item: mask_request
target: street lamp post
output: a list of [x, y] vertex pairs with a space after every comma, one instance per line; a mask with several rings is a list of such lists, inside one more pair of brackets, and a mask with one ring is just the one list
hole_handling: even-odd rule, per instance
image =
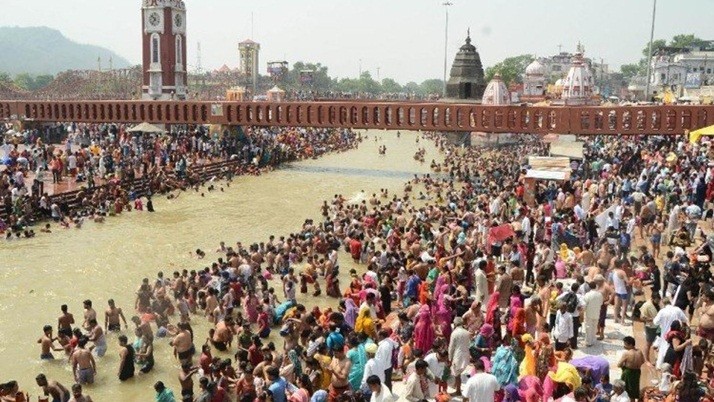
[[448, 16], [449, 18], [448, 8], [454, 4], [448, 1], [447, 1], [442, 4], [445, 8], [445, 41], [444, 54], [443, 77], [443, 97], [446, 97], [446, 91], [447, 87], [446, 82], [447, 73], [448, 41]]
[[652, 59], [652, 47], [654, 30], [655, 26], [655, 22], [656, 8], [657, 0], [653, 0], [653, 5], [651, 27], [651, 31], [649, 44], [648, 49], [648, 54], [646, 74], [647, 75], [646, 79], [645, 100], [647, 100], [649, 96], [650, 86], [650, 79]]

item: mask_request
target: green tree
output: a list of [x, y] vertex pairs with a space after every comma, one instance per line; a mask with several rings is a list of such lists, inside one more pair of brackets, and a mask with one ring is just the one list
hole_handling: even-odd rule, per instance
[[637, 64], [625, 64], [621, 66], [620, 70], [623, 75], [624, 79], [628, 80], [636, 76], [641, 74], [641, 65]]
[[35, 90], [43, 88], [50, 84], [53, 80], [55, 78], [51, 75], [38, 75], [34, 80], [34, 86], [33, 90]]
[[526, 68], [535, 58], [533, 55], [524, 54], [522, 55], [507, 58], [493, 66], [486, 69], [485, 74], [486, 81], [490, 81], [496, 73], [500, 74], [503, 80], [507, 85], [513, 83], [520, 83], [524, 80], [522, 78]]
[[365, 71], [360, 75], [359, 82], [359, 91], [365, 93], [373, 94], [377, 94], [381, 93], [381, 87], [380, 83], [373, 79], [369, 71]]
[[[657, 39], [652, 42], [652, 55], [656, 55], [660, 49], [661, 49], [667, 46], [666, 40], [662, 39]], [[647, 58], [649, 54], [649, 44], [646, 44], [642, 51], [643, 57]]]
[[34, 86], [34, 79], [30, 74], [26, 73], [22, 73], [15, 76], [14, 82], [17, 86], [26, 90], [32, 90]]
[[307, 86], [301, 82], [300, 77], [302, 71], [312, 71], [312, 82], [308, 87], [313, 89], [321, 92], [331, 90], [333, 86], [333, 80], [328, 74], [328, 68], [320, 63], [312, 63], [299, 61], [293, 64], [292, 68], [283, 79], [283, 85], [291, 89], [306, 89]]
[[406, 84], [405, 84], [403, 89], [405, 93], [412, 94], [416, 94], [420, 93], [420, 88], [418, 83], [411, 81]]
[[668, 46], [681, 48], [688, 47], [696, 47], [705, 45], [707, 42], [699, 38], [692, 34], [680, 34], [674, 36], [670, 42]]
[[440, 79], [427, 79], [420, 84], [418, 93], [422, 95], [437, 94], [441, 94], [443, 91], [444, 82]]
[[382, 91], [385, 93], [398, 93], [403, 92], [403, 90], [402, 86], [393, 79], [391, 78], [384, 78], [381, 83]]
[[4, 72], [0, 72], [0, 82], [5, 83], [7, 83], [11, 81], [11, 79], [10, 75]]

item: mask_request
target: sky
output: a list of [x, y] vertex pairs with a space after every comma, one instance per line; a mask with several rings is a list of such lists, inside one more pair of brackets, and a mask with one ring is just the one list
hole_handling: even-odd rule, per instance
[[[278, 60], [319, 62], [329, 67], [329, 75], [340, 77], [357, 77], [360, 70], [369, 70], [374, 78], [391, 77], [402, 83], [442, 77], [445, 45], [445, 0], [185, 0], [187, 14], [188, 68], [194, 70], [197, 64], [197, 42], [201, 43], [201, 64], [204, 70], [216, 69], [225, 64], [232, 68], [238, 65], [237, 42], [251, 37], [261, 44], [260, 69], [265, 75], [268, 61]], [[622, 64], [637, 62], [649, 37], [653, 0], [450, 0], [447, 50], [449, 69], [455, 54], [463, 43], [469, 27], [485, 68], [507, 57], [522, 54], [549, 56], [561, 50], [573, 52], [579, 40], [584, 45], [586, 57], [601, 59], [616, 70]], [[33, 0], [2, 0], [0, 26], [46, 26], [57, 29], [74, 41], [108, 47], [137, 65], [141, 59], [141, 0]], [[704, 39], [714, 39], [714, 0], [658, 0], [654, 38], [669, 38], [680, 33], [694, 34]]]

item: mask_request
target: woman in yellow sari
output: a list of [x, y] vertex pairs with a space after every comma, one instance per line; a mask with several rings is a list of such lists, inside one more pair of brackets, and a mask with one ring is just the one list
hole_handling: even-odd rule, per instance
[[369, 337], [374, 340], [376, 340], [376, 331], [374, 321], [371, 317], [371, 312], [369, 308], [363, 308], [360, 312], [355, 322], [355, 332], [360, 333], [365, 333]]
[[525, 334], [521, 336], [521, 340], [524, 345], [524, 349], [525, 355], [520, 365], [519, 370], [519, 379], [529, 375], [536, 376], [536, 359], [534, 345], [534, 341], [533, 337], [529, 334]]

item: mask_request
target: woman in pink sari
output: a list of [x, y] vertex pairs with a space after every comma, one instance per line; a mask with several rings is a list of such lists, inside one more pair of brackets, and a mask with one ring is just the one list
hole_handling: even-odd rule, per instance
[[452, 319], [452, 313], [449, 304], [449, 297], [448, 292], [451, 285], [444, 283], [439, 290], [439, 295], [437, 299], [436, 307], [435, 322], [440, 327], [441, 336], [448, 341], [452, 331], [451, 323]]
[[420, 350], [426, 355], [431, 348], [432, 348], [435, 336], [431, 311], [428, 305], [422, 305], [415, 319], [414, 335], [415, 339], [415, 347]]

